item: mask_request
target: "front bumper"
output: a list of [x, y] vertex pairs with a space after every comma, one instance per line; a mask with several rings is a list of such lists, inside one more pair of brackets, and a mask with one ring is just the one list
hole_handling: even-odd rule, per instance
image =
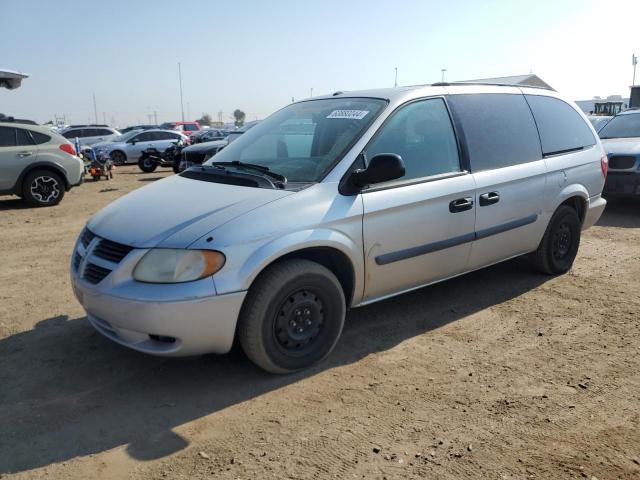
[[223, 295], [185, 295], [185, 284], [165, 285], [137, 284], [137, 298], [126, 298], [106, 292], [104, 288], [98, 288], [81, 278], [72, 269], [71, 276], [73, 289], [76, 297], [87, 313], [87, 318], [100, 333], [120, 344], [141, 352], [163, 356], [185, 356], [212, 353], [224, 354], [229, 351], [233, 342], [237, 320], [246, 292], [239, 292]]
[[633, 197], [640, 198], [640, 171], [615, 171], [609, 170], [605, 184], [603, 194], [607, 196], [618, 197]]

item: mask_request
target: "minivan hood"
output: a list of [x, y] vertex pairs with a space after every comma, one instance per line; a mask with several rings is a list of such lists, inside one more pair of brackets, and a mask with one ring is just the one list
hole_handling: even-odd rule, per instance
[[627, 154], [631, 155], [640, 154], [640, 137], [632, 137], [630, 138], [620, 138], [602, 139], [601, 142], [607, 154]]
[[151, 185], [135, 190], [112, 203], [96, 214], [88, 223], [88, 228], [97, 235], [119, 243], [139, 248], [150, 248], [158, 246], [166, 248], [184, 248], [215, 228], [262, 205], [294, 193], [290, 191], [219, 184], [189, 179], [176, 175], [155, 182]]

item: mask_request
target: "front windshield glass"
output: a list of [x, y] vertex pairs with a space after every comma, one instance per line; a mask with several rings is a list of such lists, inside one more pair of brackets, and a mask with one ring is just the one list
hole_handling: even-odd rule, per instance
[[285, 176], [289, 182], [316, 182], [321, 180], [343, 155], [364, 132], [385, 106], [386, 102], [380, 99], [362, 98], [334, 98], [307, 101], [290, 105], [275, 113], [243, 134], [208, 161], [205, 165], [236, 161], [268, 167], [271, 172]]
[[117, 137], [116, 141], [119, 142], [125, 142], [127, 141], [142, 131], [144, 131], [140, 129], [135, 129], [127, 132], [118, 137]]
[[614, 117], [598, 132], [601, 139], [612, 138], [619, 138], [640, 137], [640, 113], [621, 115]]

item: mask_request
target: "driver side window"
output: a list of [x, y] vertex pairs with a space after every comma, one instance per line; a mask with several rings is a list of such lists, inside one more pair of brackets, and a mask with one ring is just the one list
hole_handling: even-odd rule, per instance
[[405, 174], [400, 180], [407, 180], [421, 178], [445, 173], [461, 171], [457, 144], [450, 117], [443, 99], [435, 98], [410, 103], [392, 114], [390, 118], [381, 128], [365, 150], [366, 158], [370, 159], [377, 154], [386, 153], [392, 153], [400, 155], [405, 165]]

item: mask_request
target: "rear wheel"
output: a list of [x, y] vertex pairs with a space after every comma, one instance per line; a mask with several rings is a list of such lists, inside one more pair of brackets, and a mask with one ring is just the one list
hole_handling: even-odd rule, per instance
[[65, 191], [65, 187], [61, 177], [57, 174], [46, 170], [38, 170], [28, 174], [23, 182], [22, 197], [30, 204], [34, 206], [50, 206], [57, 205], [63, 198]]
[[247, 356], [257, 365], [268, 372], [282, 374], [300, 370], [324, 359], [333, 349], [342, 331], [346, 310], [344, 293], [339, 282], [333, 273], [323, 266], [309, 260], [295, 259], [275, 264], [261, 274], [249, 291], [240, 315], [238, 334], [240, 343]]
[[144, 156], [146, 157], [142, 157], [138, 162], [138, 165], [141, 170], [146, 173], [151, 173], [155, 171], [157, 167], [157, 163], [148, 157]]
[[125, 164], [127, 159], [125, 154], [122, 152], [117, 150], [110, 153], [110, 157], [114, 163], [114, 164], [119, 165], [123, 165]]
[[551, 275], [556, 275], [568, 272], [571, 268], [577, 254], [580, 242], [581, 228], [580, 219], [576, 211], [572, 208], [566, 205], [561, 205], [552, 216], [544, 236], [538, 248], [532, 255], [532, 260], [536, 268], [542, 272]]

